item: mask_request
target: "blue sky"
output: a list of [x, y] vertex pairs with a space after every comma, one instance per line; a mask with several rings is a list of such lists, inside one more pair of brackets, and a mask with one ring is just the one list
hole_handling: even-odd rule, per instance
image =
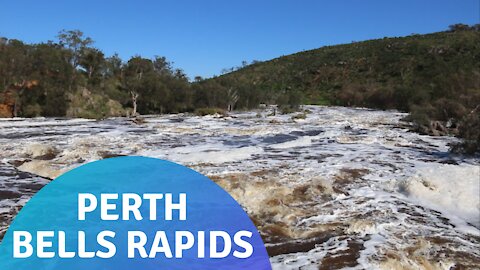
[[221, 69], [239, 65], [242, 60], [266, 60], [296, 52], [328, 45], [344, 43], [388, 36], [402, 36], [414, 33], [426, 33], [444, 30], [451, 24], [458, 23], [474, 24], [480, 21], [480, 0], [403, 0], [399, 1], [373, 0], [333, 0], [329, 1], [313, 0], [174, 0], [167, 1], [153, 0], [85, 0], [79, 1], [51, 0], [47, 1], [29, 0], [0, 0], [0, 36], [20, 39], [30, 43], [53, 40], [61, 29], [80, 29], [96, 41], [94, 45], [110, 55], [116, 52], [125, 60], [136, 54], [146, 57], [165, 56], [178, 68], [182, 68], [191, 78], [197, 75], [208, 77], [220, 73]]

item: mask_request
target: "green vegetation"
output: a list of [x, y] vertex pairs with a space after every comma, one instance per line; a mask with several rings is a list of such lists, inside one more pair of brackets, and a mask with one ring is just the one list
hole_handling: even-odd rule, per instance
[[472, 153], [480, 150], [480, 63], [480, 25], [470, 26], [459, 24], [451, 26], [449, 31], [423, 35], [415, 35], [398, 38], [387, 38], [334, 46], [330, 46], [282, 57], [265, 62], [252, 64], [207, 82], [212, 83], [220, 83], [225, 87], [245, 88], [256, 94], [259, 101], [268, 104], [278, 104], [286, 108], [285, 112], [290, 112], [293, 104], [312, 104], [354, 106], [383, 109], [396, 109], [411, 113], [409, 118], [414, 122], [416, 131], [434, 135], [453, 134], [465, 139], [464, 147], [455, 147], [455, 149]]
[[126, 115], [191, 112], [201, 115], [221, 113], [235, 109], [257, 108], [259, 104], [277, 104], [282, 114], [298, 111], [301, 104], [356, 106], [383, 109], [396, 109], [409, 112], [417, 131], [434, 135], [453, 134], [465, 139], [463, 146], [456, 146], [455, 150], [472, 153], [480, 150], [480, 27], [458, 24], [443, 32], [397, 38], [387, 38], [326, 47], [282, 57], [265, 62], [242, 63], [240, 67], [226, 70], [222, 76], [206, 79], [198, 77], [191, 83], [181, 69], [176, 69], [163, 57], [148, 59], [136, 56], [125, 62], [116, 55], [107, 57], [98, 49], [92, 46], [93, 41], [78, 30], [60, 32], [57, 43], [52, 41], [39, 44], [26, 44], [17, 40], [0, 39], [0, 90], [0, 116], [61, 116], [99, 118], [117, 115]]
[[126, 111], [118, 101], [111, 99], [105, 94], [95, 94], [91, 93], [88, 89], [85, 88], [76, 92], [68, 97], [69, 102], [69, 106], [66, 113], [66, 117], [100, 119], [110, 116], [125, 115], [128, 113]]
[[220, 108], [213, 108], [208, 107], [204, 108], [199, 108], [194, 111], [195, 115], [200, 116], [213, 115], [217, 115], [226, 116], [227, 114], [225, 110]]
[[62, 31], [58, 36], [58, 41], [29, 45], [17, 40], [0, 39], [0, 89], [5, 89], [0, 95], [0, 116], [61, 116], [99, 118], [117, 115], [128, 115], [193, 111], [193, 93], [186, 75], [180, 70], [172, 68], [170, 63], [163, 57], [156, 57], [152, 60], [137, 56], [131, 58], [128, 62], [124, 62], [116, 55], [106, 58], [101, 51], [92, 47], [93, 41], [77, 30], [75, 31]]

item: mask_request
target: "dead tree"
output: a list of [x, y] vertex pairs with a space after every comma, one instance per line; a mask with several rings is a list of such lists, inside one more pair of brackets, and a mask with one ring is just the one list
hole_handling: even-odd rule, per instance
[[131, 90], [133, 91], [130, 91], [133, 107], [132, 117], [133, 115], [133, 117], [137, 116], [137, 100], [139, 96], [139, 94], [135, 91]]
[[227, 106], [227, 110], [230, 112], [232, 111], [235, 105], [238, 101], [239, 97], [237, 91], [232, 89], [233, 88], [229, 88], [227, 94], [227, 102], [228, 102]]

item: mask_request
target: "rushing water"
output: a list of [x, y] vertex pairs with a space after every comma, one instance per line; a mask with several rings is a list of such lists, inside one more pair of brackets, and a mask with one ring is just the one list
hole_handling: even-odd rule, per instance
[[0, 119], [0, 236], [4, 233], [9, 223], [19, 209], [38, 189], [63, 172], [90, 161], [121, 155], [142, 155], [172, 160], [188, 166], [207, 175], [232, 194], [245, 208], [258, 227], [267, 244], [274, 269], [447, 269], [480, 268], [480, 171], [479, 160], [449, 154], [448, 149], [454, 138], [425, 136], [410, 132], [400, 121], [404, 113], [330, 107], [305, 106], [310, 112], [305, 119], [292, 119], [292, 115], [271, 116], [269, 110], [233, 114], [229, 117], [171, 115], [146, 117], [145, 123], [137, 124], [127, 119], [109, 119], [101, 121], [78, 119]]

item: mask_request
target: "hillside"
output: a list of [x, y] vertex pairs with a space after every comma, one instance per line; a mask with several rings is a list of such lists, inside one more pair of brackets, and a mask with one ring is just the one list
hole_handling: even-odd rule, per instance
[[[279, 91], [298, 90], [305, 94], [304, 103], [315, 103], [342, 104], [342, 101], [355, 105], [368, 105], [369, 100], [357, 100], [353, 98], [349, 100], [341, 95], [357, 88], [368, 87], [370, 92], [374, 87], [376, 92], [394, 92], [389, 94], [399, 94], [403, 87], [415, 89], [427, 88], [432, 97], [443, 95], [448, 87], [470, 84], [474, 78], [478, 83], [478, 77], [470, 78], [474, 73], [478, 73], [480, 66], [480, 32], [472, 30], [442, 32], [424, 35], [418, 35], [396, 38], [387, 38], [334, 46], [329, 46], [285, 56], [268, 61], [254, 64], [217, 78], [215, 80], [229, 80], [246, 83], [251, 83], [255, 90], [268, 91]], [[385, 108], [397, 104], [386, 103]], [[457, 77], [453, 82], [448, 79]]]
[[474, 136], [458, 127], [474, 124], [474, 128], [479, 127], [480, 81], [480, 33], [477, 26], [454, 25], [449, 31], [395, 38], [386, 38], [333, 46], [329, 46], [281, 57], [266, 62], [256, 63], [211, 80], [228, 88], [238, 89], [240, 97], [238, 104], [240, 108], [247, 105], [252, 97], [251, 93], [256, 93], [255, 97], [259, 102], [279, 104], [288, 109], [297, 104], [314, 104], [356, 106], [385, 109], [395, 109], [410, 112], [418, 130], [425, 133], [438, 134], [449, 133], [462, 136], [462, 132], [468, 133], [467, 137], [478, 143], [480, 139], [477, 131]]

